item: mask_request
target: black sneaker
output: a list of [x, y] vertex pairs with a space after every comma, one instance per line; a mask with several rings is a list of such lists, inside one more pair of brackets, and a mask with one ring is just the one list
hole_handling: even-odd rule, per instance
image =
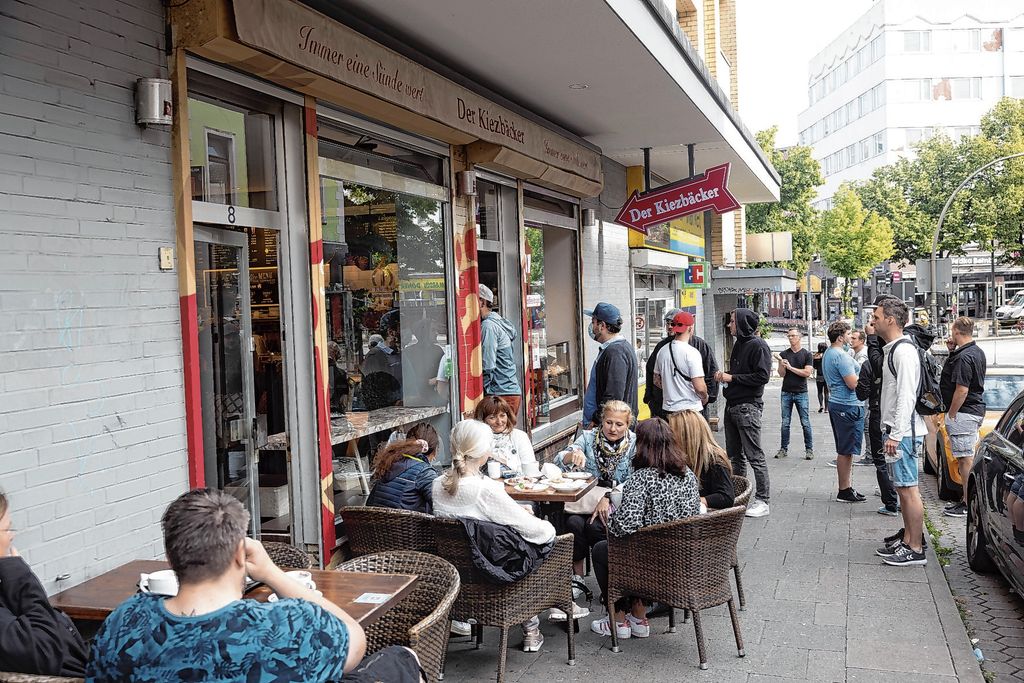
[[[883, 546], [876, 550], [876, 555], [882, 557], [893, 554], [896, 546], [901, 545], [904, 533], [904, 528], [900, 528], [896, 533], [883, 539]], [[923, 533], [922, 538], [922, 549], [928, 548], [926, 538]]]
[[837, 501], [854, 503], [863, 502], [867, 499], [864, 496], [856, 491], [851, 487], [844, 490], [839, 491], [836, 499]]
[[951, 517], [967, 517], [967, 507], [965, 503], [959, 503], [955, 505], [947, 507], [943, 510], [943, 515]]
[[895, 549], [893, 554], [882, 556], [882, 561], [887, 564], [893, 566], [906, 566], [927, 565], [927, 560], [922, 547], [922, 552], [917, 552], [901, 542]]

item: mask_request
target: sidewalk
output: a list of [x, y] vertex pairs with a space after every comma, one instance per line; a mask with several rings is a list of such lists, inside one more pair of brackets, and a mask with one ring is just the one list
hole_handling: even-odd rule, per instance
[[[854, 486], [869, 497], [864, 504], [835, 503], [836, 471], [827, 464], [835, 455], [827, 415], [816, 412], [816, 399], [811, 399], [817, 459], [805, 462], [799, 421], [794, 417], [790, 458], [771, 459], [780, 444], [779, 381], [777, 377], [766, 389], [763, 439], [772, 481], [771, 516], [745, 521], [738, 549], [748, 604], [740, 616], [747, 656], [738, 659], [726, 607], [703, 611], [711, 668], [700, 672], [692, 623], [680, 624], [676, 634], [667, 634], [667, 618], [653, 620], [651, 638], [623, 640], [621, 654], [610, 653], [610, 639], [590, 633], [589, 622], [604, 612], [595, 602], [592, 616], [580, 621], [575, 668], [566, 665], [565, 632], [543, 619], [545, 642], [540, 654], [522, 653], [517, 631], [509, 637], [507, 681], [583, 681], [628, 680], [766, 683], [770, 681], [931, 682], [944, 683], [984, 681], [942, 571], [932, 551], [927, 567], [894, 568], [883, 565], [873, 552], [882, 538], [900, 527], [899, 518], [879, 516], [873, 468], [854, 467]], [[497, 663], [497, 630], [486, 628], [483, 648], [476, 651], [466, 638], [454, 638], [448, 655], [447, 681], [493, 680]]]

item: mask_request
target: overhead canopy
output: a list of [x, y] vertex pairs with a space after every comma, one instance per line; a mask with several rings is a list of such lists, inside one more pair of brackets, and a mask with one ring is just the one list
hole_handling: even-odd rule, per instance
[[480, 2], [476, 0], [446, 0], [444, 4], [414, 0], [304, 0], [306, 4], [354, 26], [397, 51], [429, 58], [447, 77], [483, 87], [506, 106], [532, 113], [599, 147], [606, 156], [627, 165], [641, 165], [643, 147], [652, 147], [652, 171], [670, 180], [688, 176], [687, 143], [694, 143], [696, 170], [731, 162], [730, 189], [743, 204], [779, 200], [779, 177], [729, 106], [726, 96], [709, 75], [702, 62], [645, 0], [562, 0], [538, 4], [535, 12], [517, 2]]

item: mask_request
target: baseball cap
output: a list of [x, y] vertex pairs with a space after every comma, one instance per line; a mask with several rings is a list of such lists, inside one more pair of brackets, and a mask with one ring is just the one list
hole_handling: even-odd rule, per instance
[[616, 325], [621, 324], [621, 313], [617, 307], [609, 303], [604, 302], [600, 302], [591, 310], [584, 310], [584, 314], [597, 319], [606, 323]]
[[670, 308], [665, 312], [664, 319], [664, 323], [671, 323], [673, 320], [676, 314], [682, 312], [682, 309], [676, 308]]
[[478, 295], [480, 299], [489, 303], [493, 304], [494, 300], [494, 295], [491, 289], [483, 284], [479, 284], [478, 289]]
[[383, 335], [378, 334], [371, 334], [369, 337], [369, 346], [373, 347], [384, 341]]
[[695, 322], [694, 316], [690, 313], [685, 311], [681, 311], [676, 313], [671, 322], [671, 326], [676, 329], [681, 328], [692, 327]]

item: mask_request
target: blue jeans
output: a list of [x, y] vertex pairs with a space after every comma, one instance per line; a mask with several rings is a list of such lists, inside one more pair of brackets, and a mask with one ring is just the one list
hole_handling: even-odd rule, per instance
[[813, 439], [809, 415], [808, 393], [804, 392], [798, 393], [782, 391], [781, 396], [782, 419], [781, 438], [781, 448], [786, 451], [789, 445], [792, 410], [793, 406], [797, 408], [803, 432], [803, 438], [805, 450], [813, 450]]

